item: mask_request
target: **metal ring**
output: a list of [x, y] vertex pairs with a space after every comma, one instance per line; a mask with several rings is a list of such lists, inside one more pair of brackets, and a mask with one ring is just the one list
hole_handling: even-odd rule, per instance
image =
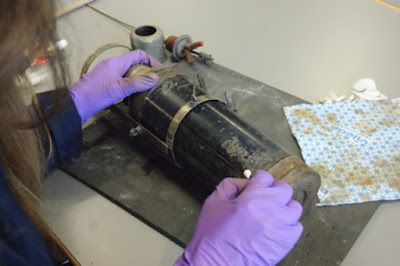
[[174, 144], [174, 140], [175, 136], [180, 124], [189, 112], [199, 105], [205, 102], [212, 101], [220, 101], [217, 99], [213, 98], [209, 95], [202, 95], [196, 97], [197, 101], [190, 101], [188, 102], [180, 108], [171, 121], [167, 132], [166, 140], [166, 144], [171, 154], [171, 156], [176, 165], [180, 166], [175, 157], [173, 148]]
[[179, 36], [176, 40], [172, 50], [173, 56], [175, 60], [179, 61], [184, 58], [185, 58], [185, 54], [184, 51], [185, 47], [190, 45], [193, 42], [190, 36], [185, 34], [186, 35]]
[[121, 44], [115, 43], [111, 43], [102, 46], [97, 49], [91, 54], [88, 57], [84, 63], [81, 70], [80, 77], [81, 77], [85, 74], [86, 74], [89, 68], [95, 59], [101, 54], [106, 51], [110, 49], [119, 47], [120, 48], [125, 48], [131, 51], [131, 48], [127, 46]]

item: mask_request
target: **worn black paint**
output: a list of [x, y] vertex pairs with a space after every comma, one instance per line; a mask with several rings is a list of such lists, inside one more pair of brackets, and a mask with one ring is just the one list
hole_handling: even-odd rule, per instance
[[[283, 158], [288, 157], [288, 153], [271, 140], [264, 136], [238, 116], [225, 104], [220, 101], [208, 101], [194, 107], [186, 116], [179, 125], [175, 138], [173, 148], [177, 164], [197, 176], [201, 176], [200, 180], [211, 192], [219, 182], [226, 176], [242, 177], [244, 169], [267, 169]], [[193, 101], [193, 92], [196, 97], [207, 94], [201, 87], [194, 85], [187, 77], [169, 69], [157, 71], [162, 80], [150, 91], [137, 95], [132, 96], [130, 115], [138, 121], [161, 140], [166, 140], [168, 128], [174, 116], [182, 106]], [[171, 158], [171, 153], [166, 156]]]

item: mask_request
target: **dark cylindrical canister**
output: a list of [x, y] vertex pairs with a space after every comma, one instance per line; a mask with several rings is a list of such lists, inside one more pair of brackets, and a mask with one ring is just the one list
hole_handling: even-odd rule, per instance
[[[129, 112], [131, 117], [137, 121], [146, 131], [151, 132], [152, 137], [165, 144], [160, 150], [165, 156], [177, 165], [198, 176], [200, 181], [212, 190], [225, 177], [243, 177], [243, 171], [249, 169], [253, 171], [257, 169], [264, 169], [268, 171], [277, 179], [281, 179], [291, 184], [294, 191], [294, 198], [302, 203], [304, 208], [308, 208], [317, 193], [320, 183], [320, 176], [298, 158], [290, 155], [271, 140], [246, 123], [233, 112], [223, 103], [211, 97], [199, 86], [195, 85], [185, 76], [173, 69], [164, 68], [156, 71], [160, 78], [157, 85], [151, 90], [131, 96]], [[133, 75], [139, 73], [134, 71], [128, 74]]]

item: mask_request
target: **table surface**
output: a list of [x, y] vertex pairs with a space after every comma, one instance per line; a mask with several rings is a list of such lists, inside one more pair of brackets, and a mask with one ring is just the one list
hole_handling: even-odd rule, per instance
[[[397, 96], [395, 89], [400, 80], [394, 68], [398, 65], [399, 50], [395, 49], [400, 43], [400, 38], [391, 33], [391, 29], [400, 24], [400, 14], [370, 1], [337, 2], [323, 6], [316, 1], [305, 1], [299, 6], [291, 2], [276, 3], [272, 1], [254, 2], [250, 5], [221, 1], [217, 3], [208, 0], [202, 3], [186, 2], [184, 7], [177, 1], [168, 4], [151, 1], [122, 1], [96, 1], [95, 5], [134, 25], [154, 24], [163, 28], [165, 35], [189, 33], [195, 39], [205, 40], [207, 45], [204, 50], [213, 54], [218, 63], [309, 101], [314, 101], [325, 96], [334, 88], [336, 93], [348, 92], [353, 81], [366, 76], [375, 78], [381, 91], [392, 97]], [[59, 171], [55, 178], [49, 178], [46, 184], [46, 202], [76, 207], [71, 211], [60, 212], [54, 207], [47, 217], [60, 235], [67, 236], [65, 242], [79, 254], [78, 258], [85, 264], [106, 265], [106, 261], [121, 262], [142, 262], [148, 260], [148, 265], [160, 265], [173, 260], [182, 250], [176, 245], [123, 211], [94, 192]], [[62, 18], [59, 25], [62, 33], [70, 42], [69, 57], [73, 79], [76, 80], [79, 69], [88, 54], [102, 44], [112, 42], [129, 43], [127, 30], [85, 7]], [[380, 207], [344, 261], [344, 265], [374, 265], [378, 260], [386, 265], [395, 265], [399, 255], [390, 248], [397, 245], [396, 237], [392, 237], [399, 206], [396, 202]], [[130, 252], [124, 256], [115, 256], [119, 251], [110, 247], [110, 238], [134, 246], [134, 241], [149, 241], [153, 254], [147, 256], [145, 252], [139, 252], [136, 257]], [[116, 214], [112, 222], [108, 221], [112, 210], [118, 210], [130, 225], [121, 226], [122, 220]], [[58, 182], [75, 197], [60, 196], [52, 191], [57, 191]], [[76, 215], [85, 221], [75, 221], [67, 229], [57, 217], [63, 217], [70, 222]], [[121, 231], [140, 233], [140, 237], [121, 238]], [[80, 197], [84, 190], [90, 196]], [[366, 58], [379, 59], [366, 63]], [[152, 10], [152, 12], [134, 12], [138, 10]], [[86, 198], [96, 199], [96, 205]], [[99, 246], [109, 252], [99, 252]], [[358, 21], [349, 24], [350, 18]], [[236, 33], [246, 33], [242, 38]], [[78, 238], [82, 244], [75, 246]], [[360, 34], [348, 35], [359, 30]], [[98, 210], [92, 206], [104, 206]], [[364, 60], [355, 64], [356, 59]], [[339, 14], [340, 22], [335, 19]], [[167, 259], [163, 254], [171, 255]], [[364, 42], [371, 39], [375, 42]], [[85, 199], [80, 203], [77, 199]]]

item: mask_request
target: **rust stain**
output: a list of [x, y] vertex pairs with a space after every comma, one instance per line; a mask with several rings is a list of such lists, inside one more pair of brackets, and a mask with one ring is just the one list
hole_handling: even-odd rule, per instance
[[397, 126], [399, 125], [399, 121], [390, 120], [387, 120], [379, 122], [380, 125], [385, 126]]
[[369, 128], [364, 131], [367, 135], [370, 135], [378, 131], [377, 130], [376, 128]]
[[355, 170], [348, 173], [346, 177], [348, 182], [351, 183], [358, 183], [358, 185], [363, 186], [369, 186], [374, 184], [374, 180], [372, 178], [372, 173], [365, 167], [361, 165], [358, 165], [355, 169]]
[[[359, 154], [356, 149], [349, 147], [350, 151], [336, 162], [336, 167], [331, 169], [323, 164], [318, 164], [311, 167], [322, 176], [324, 186], [336, 187], [329, 192], [329, 201], [336, 202], [342, 199], [346, 201], [346, 186], [356, 183], [361, 187], [367, 187], [372, 188], [379, 183], [383, 183], [390, 186], [391, 189], [400, 191], [400, 155], [394, 155], [387, 159], [378, 154], [379, 157], [370, 165], [365, 166], [356, 160]], [[400, 126], [400, 103], [396, 102], [391, 102], [383, 101], [374, 105], [371, 110], [371, 114], [384, 114], [375, 118], [369, 118], [361, 116], [370, 112], [359, 109], [353, 109], [354, 114], [360, 115], [358, 117], [362, 120], [352, 125], [363, 134], [368, 135], [376, 134], [379, 128], [377, 125], [385, 127], [389, 129], [395, 126]], [[303, 110], [295, 110], [293, 115], [306, 119], [315, 125], [320, 126], [325, 130], [332, 125], [336, 125], [339, 121], [340, 117], [332, 113], [328, 113], [322, 118], [317, 117], [310, 108]], [[366, 201], [370, 199], [370, 194], [366, 192], [358, 195], [362, 201]], [[310, 127], [306, 127], [303, 131], [304, 134], [313, 134], [317, 129]], [[331, 143], [336, 145], [336, 138]], [[386, 119], [381, 119], [387, 114]], [[326, 133], [330, 134], [327, 130]]]
[[363, 130], [369, 125], [371, 121], [368, 119], [364, 119], [366, 120], [363, 120], [359, 122], [356, 124], [356, 128], [362, 131]]
[[309, 135], [314, 134], [315, 130], [314, 132], [314, 128], [310, 127], [306, 128], [303, 132], [304, 134]]
[[396, 177], [400, 178], [400, 163], [399, 165], [398, 163], [393, 166], [393, 172], [398, 176]]
[[369, 186], [373, 184], [373, 181], [371, 177], [366, 177], [364, 178], [360, 181], [358, 183], [359, 185], [364, 186]]
[[374, 106], [372, 110], [372, 112], [386, 113], [395, 116], [400, 114], [400, 103], [396, 102], [390, 102], [383, 100], [379, 100], [381, 101], [377, 101], [377, 105]]
[[343, 164], [344, 163], [339, 163], [335, 168], [333, 171], [333, 175], [342, 175], [346, 170], [346, 169]]
[[357, 183], [361, 186], [369, 186], [373, 184], [374, 182], [374, 180], [372, 178], [372, 174], [365, 166], [359, 165], [357, 167], [356, 174], [360, 177], [362, 177], [362, 179]]
[[360, 109], [359, 109], [354, 109], [354, 113], [357, 114], [361, 114], [362, 115], [366, 113], [362, 110]]
[[300, 117], [304, 118], [318, 125], [323, 126], [323, 124], [319, 118], [315, 115], [314, 115], [310, 109], [302, 110], [298, 109], [294, 111], [294, 115]]
[[378, 159], [374, 164], [374, 165], [377, 169], [379, 171], [379, 175], [384, 179], [387, 184], [394, 189], [399, 190], [400, 190], [400, 158], [397, 156], [392, 156], [391, 161], [383, 159]]
[[337, 123], [337, 119], [338, 121], [337, 115], [332, 113], [328, 113], [326, 116], [326, 120], [330, 123], [334, 125], [338, 124]]
[[317, 164], [310, 167], [315, 171], [322, 177], [326, 177], [328, 176], [330, 171], [329, 170], [327, 167], [319, 164]]
[[399, 176], [391, 174], [390, 176], [389, 174], [389, 185], [393, 188], [397, 190], [399, 190], [400, 188], [400, 180]]
[[400, 163], [400, 157], [398, 156], [392, 156], [392, 160], [397, 163]]
[[391, 167], [391, 163], [386, 160], [379, 158], [381, 159], [379, 159], [374, 162], [374, 166], [378, 168], [387, 168]]
[[355, 172], [350, 172], [349, 174], [348, 172], [347, 179], [349, 183], [356, 183], [358, 178], [358, 177]]
[[389, 111], [390, 112], [394, 112], [399, 110], [399, 103], [393, 102], [389, 102], [387, 105], [387, 107]]
[[376, 128], [372, 127], [371, 126], [372, 121], [370, 119], [366, 119], [359, 122], [355, 125], [357, 129], [364, 133], [368, 135], [370, 135], [376, 132], [377, 130]]
[[392, 115], [399, 114], [400, 112], [400, 104], [397, 102], [390, 102], [384, 100], [380, 101], [377, 101], [377, 107], [376, 105], [373, 111], [375, 112], [377, 111], [387, 113]]

